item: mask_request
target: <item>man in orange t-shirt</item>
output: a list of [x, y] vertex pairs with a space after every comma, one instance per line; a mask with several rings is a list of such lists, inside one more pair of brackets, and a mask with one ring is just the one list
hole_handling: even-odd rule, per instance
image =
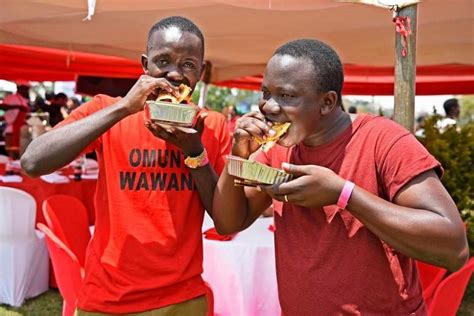
[[123, 314], [154, 311], [157, 315], [202, 315], [206, 313], [205, 287], [202, 278], [202, 245], [201, 228], [205, 209], [212, 216], [212, 200], [219, 173], [223, 170], [225, 156], [229, 149], [229, 135], [224, 116], [213, 112], [202, 111], [195, 126], [197, 133], [188, 133], [172, 127], [165, 129], [145, 119], [143, 107], [147, 99], [155, 99], [161, 90], [177, 95], [179, 84], [185, 84], [194, 89], [203, 70], [204, 40], [201, 31], [190, 20], [180, 17], [170, 17], [157, 22], [149, 32], [147, 53], [141, 57], [144, 73], [123, 99], [100, 95], [77, 109], [54, 129], [33, 141], [22, 157], [22, 167], [33, 176], [49, 173], [67, 164], [84, 151], [96, 150], [100, 171], [95, 199], [96, 217], [95, 232], [87, 251], [84, 283], [78, 294], [77, 315], [92, 313]]
[[[278, 286], [280, 304], [284, 315], [427, 315], [414, 259], [445, 267], [452, 271], [460, 268], [468, 259], [468, 247], [462, 222], [455, 204], [439, 180], [441, 166], [414, 137], [411, 133], [392, 121], [371, 115], [351, 115], [342, 110], [341, 92], [343, 83], [343, 67], [337, 53], [329, 46], [319, 41], [309, 39], [292, 41], [277, 49], [267, 65], [262, 85], [263, 97], [259, 104], [260, 111], [244, 115], [237, 123], [232, 150], [233, 155], [247, 159], [254, 153], [256, 160], [273, 167], [280, 168], [293, 175], [294, 179], [279, 185], [261, 186], [257, 188], [234, 186], [234, 177], [224, 170], [217, 185], [214, 200], [214, 220], [217, 231], [223, 234], [236, 233], [251, 225], [265, 209], [273, 203], [275, 223], [275, 249]], [[289, 130], [268, 153], [256, 152], [260, 145], [254, 139], [276, 135], [272, 127], [275, 122], [291, 122]]]

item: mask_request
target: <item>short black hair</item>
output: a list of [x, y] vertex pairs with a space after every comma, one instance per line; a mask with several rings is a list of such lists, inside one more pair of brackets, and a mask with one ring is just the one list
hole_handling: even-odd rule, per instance
[[178, 16], [172, 16], [163, 19], [154, 24], [150, 29], [148, 35], [147, 50], [150, 50], [151, 46], [152, 35], [157, 31], [167, 29], [171, 27], [175, 27], [179, 28], [182, 32], [188, 32], [196, 35], [200, 39], [202, 46], [203, 57], [204, 55], [204, 38], [202, 33], [200, 29], [190, 20], [184, 17]]
[[68, 99], [67, 95], [65, 93], [61, 92], [59, 93], [57, 93], [54, 97], [54, 99]]
[[287, 43], [278, 48], [273, 55], [289, 55], [296, 58], [307, 58], [312, 62], [315, 73], [315, 84], [317, 89], [322, 92], [335, 91], [338, 97], [338, 102], [342, 105], [342, 98], [341, 93], [343, 85], [344, 77], [343, 67], [340, 59], [337, 53], [328, 45], [320, 41], [312, 39], [299, 39]]
[[459, 106], [458, 99], [454, 98], [453, 98], [446, 100], [443, 105], [443, 107], [445, 111], [446, 115], [450, 115], [452, 110], [457, 107]]
[[45, 99], [49, 101], [53, 99], [55, 95], [54, 92], [50, 91], [49, 91], [45, 93]]
[[348, 109], [348, 113], [352, 113], [356, 114], [357, 113], [357, 109], [356, 106], [350, 106]]

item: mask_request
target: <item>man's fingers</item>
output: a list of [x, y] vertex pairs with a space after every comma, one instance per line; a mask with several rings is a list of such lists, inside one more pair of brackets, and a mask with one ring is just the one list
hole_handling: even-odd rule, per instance
[[291, 164], [284, 162], [282, 165], [282, 169], [286, 172], [295, 176], [295, 177], [299, 177], [301, 176], [310, 174], [313, 167], [314, 166], [308, 165], [297, 165]]
[[163, 90], [177, 97], [179, 96], [179, 89], [164, 78], [155, 78], [148, 76], [143, 76], [140, 80], [141, 83], [144, 89], [145, 88], [149, 93], [149, 94], [153, 93], [157, 96], [161, 90]]
[[264, 123], [264, 122], [254, 118], [246, 117], [248, 118], [240, 118], [237, 123], [236, 130], [245, 130], [246, 132], [254, 137], [256, 137], [264, 139], [268, 133], [270, 129], [269, 126]]
[[281, 185], [275, 185], [259, 186], [257, 189], [268, 194], [271, 198], [281, 202], [292, 203], [299, 204], [304, 201], [303, 196], [303, 192], [296, 188], [291, 186], [285, 186]]
[[146, 121], [145, 123], [145, 127], [151, 131], [155, 136], [160, 138], [164, 140], [170, 140], [174, 135], [168, 132], [162, 127], [157, 124], [150, 121]]
[[243, 118], [246, 117], [253, 117], [262, 121], [265, 121], [265, 116], [259, 111], [254, 111], [250, 112], [242, 116]]
[[239, 143], [245, 140], [252, 140], [253, 138], [253, 137], [250, 133], [245, 130], [241, 129], [236, 129], [234, 132], [234, 138], [237, 143]]
[[303, 189], [307, 184], [307, 178], [305, 177], [300, 177], [280, 184], [261, 186], [262, 190], [266, 192], [275, 196], [289, 194], [294, 194], [302, 191], [302, 187]]

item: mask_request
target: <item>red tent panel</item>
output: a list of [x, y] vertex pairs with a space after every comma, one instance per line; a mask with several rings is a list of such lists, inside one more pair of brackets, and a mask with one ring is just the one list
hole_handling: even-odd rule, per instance
[[52, 81], [62, 81], [75, 80], [76, 76], [80, 74], [84, 75], [97, 76], [120, 78], [135, 78], [144, 73], [138, 61], [139, 55], [136, 62], [128, 59], [101, 55], [38, 47], [13, 45], [0, 45], [0, 78], [8, 80]]
[[[474, 65], [436, 65], [432, 66], [421, 66], [417, 67], [416, 90], [416, 95], [466, 94], [474, 94]], [[345, 95], [393, 95], [394, 87], [394, 80], [393, 76], [394, 70], [392, 67], [367, 67], [359, 65], [344, 65], [345, 79], [343, 93]], [[233, 80], [218, 82], [214, 84], [222, 86], [253, 90], [259, 90], [262, 82], [262, 75], [244, 77]]]
[[[62, 81], [75, 80], [78, 75], [113, 78], [136, 78], [143, 73], [138, 56], [136, 61], [123, 58], [39, 47], [12, 45], [0, 45], [0, 79], [13, 80], [48, 81]], [[474, 65], [460, 65], [451, 64], [447, 65], [417, 66], [417, 76], [416, 95], [453, 94], [474, 94]], [[346, 64], [344, 68], [345, 72], [345, 81], [343, 93], [347, 95], [393, 95], [393, 67], [373, 67]], [[215, 85], [255, 90], [260, 90], [262, 75], [244, 77], [227, 81], [215, 82]]]

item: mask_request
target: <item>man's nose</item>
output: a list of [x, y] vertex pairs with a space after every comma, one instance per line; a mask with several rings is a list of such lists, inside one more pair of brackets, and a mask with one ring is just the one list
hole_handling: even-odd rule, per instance
[[179, 66], [174, 65], [169, 67], [169, 70], [167, 74], [167, 78], [171, 81], [182, 81], [183, 77], [184, 79], [183, 73]]
[[278, 103], [272, 98], [263, 101], [261, 107], [261, 111], [264, 113], [269, 114], [276, 115], [280, 113], [281, 109]]

